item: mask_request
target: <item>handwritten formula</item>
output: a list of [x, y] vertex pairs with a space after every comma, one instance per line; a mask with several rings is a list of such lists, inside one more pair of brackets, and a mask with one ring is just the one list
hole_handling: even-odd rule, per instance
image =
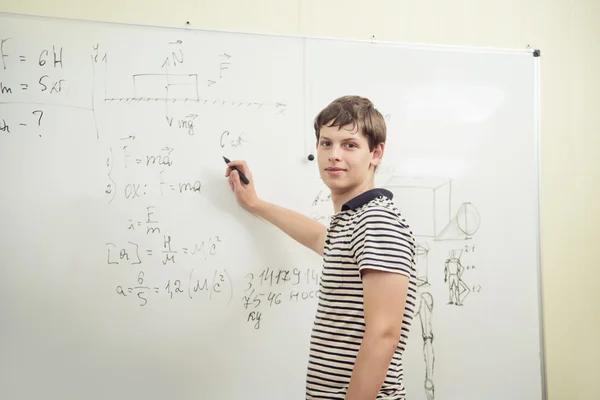
[[[94, 228], [80, 234], [82, 238], [95, 237], [101, 230], [103, 240], [97, 240], [98, 258], [89, 261], [103, 273], [115, 274], [101, 290], [108, 296], [116, 296], [122, 307], [177, 307], [181, 301], [232, 309], [251, 330], [263, 329], [270, 310], [305, 302], [316, 302], [320, 277], [319, 264], [306, 264], [291, 258], [289, 262], [277, 260], [277, 267], [267, 260], [244, 265], [244, 255], [236, 250], [241, 236], [232, 234], [229, 226], [220, 227], [212, 218], [209, 200], [217, 187], [227, 188], [221, 154], [237, 158], [241, 151], [251, 155], [273, 141], [263, 137], [268, 128], [280, 134], [292, 109], [286, 100], [257, 90], [246, 92], [238, 90], [240, 81], [247, 85], [256, 77], [256, 72], [248, 69], [248, 56], [226, 48], [204, 50], [198, 56], [198, 49], [178, 37], [158, 43], [139, 60], [124, 63], [131, 50], [117, 43], [105, 43], [96, 39], [82, 40], [76, 45], [60, 40], [31, 40], [3, 33], [0, 28], [0, 140], [15, 144], [28, 139], [57, 150], [55, 156], [58, 160], [66, 154], [80, 154], [79, 163], [68, 166], [72, 176], [81, 175], [80, 181], [91, 187], [87, 195], [100, 203], [102, 211]], [[220, 183], [203, 167], [214, 154], [220, 174]], [[225, 214], [239, 213], [239, 208], [231, 202]], [[328, 200], [321, 192], [313, 205]], [[71, 190], [76, 194], [78, 186], [70, 183]]]

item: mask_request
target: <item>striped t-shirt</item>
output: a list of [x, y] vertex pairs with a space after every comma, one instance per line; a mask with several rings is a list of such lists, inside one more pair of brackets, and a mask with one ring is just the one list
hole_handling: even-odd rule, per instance
[[375, 188], [365, 192], [346, 203], [338, 213], [333, 216], [326, 236], [317, 310], [311, 336], [306, 385], [306, 400], [328, 399], [344, 399], [349, 385], [353, 369], [365, 330], [362, 282], [360, 273], [362, 269], [369, 268], [403, 274], [409, 277], [409, 284], [405, 310], [398, 310], [398, 316], [403, 315], [402, 333], [377, 399], [393, 400], [404, 399], [403, 370], [402, 358], [415, 309], [416, 295], [415, 240], [410, 228], [392, 201], [392, 193], [384, 189]]

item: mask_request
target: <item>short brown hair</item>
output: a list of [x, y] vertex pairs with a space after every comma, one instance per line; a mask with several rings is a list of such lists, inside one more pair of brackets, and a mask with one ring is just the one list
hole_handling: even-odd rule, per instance
[[320, 134], [320, 129], [323, 125], [340, 127], [351, 124], [358, 130], [362, 130], [363, 134], [367, 137], [370, 151], [372, 151], [378, 143], [385, 143], [386, 139], [386, 124], [383, 115], [377, 110], [369, 99], [358, 96], [343, 96], [334, 100], [317, 115], [314, 120], [314, 127], [317, 140], [319, 140]]

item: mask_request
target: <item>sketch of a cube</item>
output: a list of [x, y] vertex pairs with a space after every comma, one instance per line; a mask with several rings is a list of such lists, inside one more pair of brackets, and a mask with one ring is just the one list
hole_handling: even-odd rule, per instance
[[451, 219], [451, 179], [447, 178], [394, 176], [383, 186], [394, 194], [394, 202], [411, 227], [415, 236], [434, 238], [444, 229]]

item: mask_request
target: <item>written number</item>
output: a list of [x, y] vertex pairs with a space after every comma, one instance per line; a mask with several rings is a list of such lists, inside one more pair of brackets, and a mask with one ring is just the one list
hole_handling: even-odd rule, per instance
[[183, 293], [183, 290], [181, 290], [181, 281], [179, 280], [175, 280], [173, 283], [174, 292], [171, 287], [171, 280], [169, 280], [165, 288], [165, 290], [167, 290], [171, 298], [173, 297], [173, 293]]

